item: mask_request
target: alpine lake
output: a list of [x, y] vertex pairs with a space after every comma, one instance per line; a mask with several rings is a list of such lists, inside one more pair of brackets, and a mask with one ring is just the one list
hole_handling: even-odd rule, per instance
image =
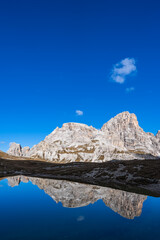
[[156, 240], [160, 239], [160, 197], [153, 197], [111, 188], [62, 180], [47, 179], [24, 176], [11, 176], [13, 177], [1, 178], [0, 185], [0, 201], [1, 199], [0, 210], [1, 215], [0, 222], [0, 239], [3, 240], [61, 240], [65, 239], [72, 240], [86, 240], [90, 239], [95, 240], [113, 240], [117, 239], [122, 240], [137, 240], [141, 239], [150, 240]]

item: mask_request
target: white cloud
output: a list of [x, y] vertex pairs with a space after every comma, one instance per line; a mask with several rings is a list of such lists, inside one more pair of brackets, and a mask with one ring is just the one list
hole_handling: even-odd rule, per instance
[[5, 144], [5, 142], [4, 141], [0, 141], [0, 144]]
[[79, 216], [77, 219], [77, 221], [82, 221], [86, 218], [83, 216]]
[[132, 73], [136, 71], [135, 59], [133, 58], [126, 58], [122, 60], [118, 63], [114, 65], [112, 71], [111, 75], [111, 79], [117, 83], [120, 83], [121, 84], [125, 82], [127, 76], [128, 76]]
[[76, 114], [79, 116], [82, 116], [83, 115], [83, 111], [79, 110], [76, 110]]
[[130, 88], [126, 88], [126, 92], [128, 93], [134, 91], [136, 89], [133, 87], [128, 87]]

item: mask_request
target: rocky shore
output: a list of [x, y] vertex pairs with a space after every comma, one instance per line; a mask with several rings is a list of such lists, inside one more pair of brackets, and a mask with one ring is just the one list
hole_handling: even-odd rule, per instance
[[32, 177], [46, 178], [63, 180], [67, 180], [75, 182], [83, 183], [114, 188], [146, 195], [156, 196], [159, 197], [160, 195], [160, 159], [138, 160], [118, 160], [110, 161], [103, 163], [73, 163], [61, 164], [51, 163], [44, 161], [36, 161], [36, 160], [18, 157], [11, 157], [6, 154], [0, 154], [0, 177], [2, 178], [12, 176], [22, 175]]

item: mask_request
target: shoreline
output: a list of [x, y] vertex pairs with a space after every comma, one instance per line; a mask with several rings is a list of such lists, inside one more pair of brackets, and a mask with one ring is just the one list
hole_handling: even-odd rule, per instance
[[66, 180], [76, 182], [89, 184], [113, 188], [135, 193], [153, 196], [156, 197], [160, 197], [160, 159], [146, 160], [116, 160], [110, 161], [103, 163], [96, 163], [78, 162], [62, 164], [53, 163], [31, 159], [13, 157], [6, 154], [7, 155], [7, 159], [4, 157], [0, 157], [0, 178], [21, 175], [28, 176], [61, 180]]

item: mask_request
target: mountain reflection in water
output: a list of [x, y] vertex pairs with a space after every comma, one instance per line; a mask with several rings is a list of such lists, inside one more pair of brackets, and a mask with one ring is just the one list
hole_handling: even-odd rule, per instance
[[16, 186], [20, 184], [20, 182], [26, 182], [30, 181], [40, 189], [44, 190], [44, 192], [50, 196], [56, 203], [61, 202], [63, 207], [70, 208], [76, 208], [86, 206], [95, 202], [100, 199], [104, 202], [106, 206], [110, 208], [115, 212], [127, 219], [133, 219], [141, 215], [142, 211], [143, 203], [147, 197], [143, 195], [127, 192], [120, 190], [111, 189], [111, 188], [97, 186], [66, 181], [62, 180], [44, 179], [32, 177], [17, 176], [13, 177], [8, 177], [8, 184], [12, 187]]

